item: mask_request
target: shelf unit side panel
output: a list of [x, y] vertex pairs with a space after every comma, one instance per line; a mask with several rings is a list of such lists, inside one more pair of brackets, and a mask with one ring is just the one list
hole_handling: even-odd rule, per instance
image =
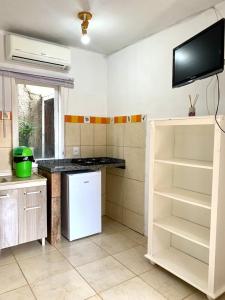
[[[212, 194], [212, 201], [211, 224], [210, 242], [209, 277], [209, 290], [215, 293], [222, 290], [225, 291], [225, 257], [224, 253], [225, 249], [225, 220], [224, 216], [225, 210], [225, 149], [225, 136], [216, 125], [215, 130], [214, 159], [213, 183]], [[221, 121], [220, 125], [224, 128], [225, 126], [225, 122]]]
[[155, 126], [153, 121], [148, 124], [150, 127], [149, 133], [150, 131], [151, 142], [147, 145], [149, 145], [149, 149], [146, 150], [149, 151], [148, 174], [149, 174], [148, 193], [148, 242], [147, 251], [149, 256], [152, 256], [153, 248], [152, 250], [153, 240], [153, 235], [154, 209], [154, 181], [154, 171], [155, 145]]
[[155, 158], [164, 158], [166, 159], [174, 157], [174, 153], [175, 135], [175, 128], [172, 126], [166, 126], [168, 127], [162, 126], [155, 126], [155, 141], [154, 148]]

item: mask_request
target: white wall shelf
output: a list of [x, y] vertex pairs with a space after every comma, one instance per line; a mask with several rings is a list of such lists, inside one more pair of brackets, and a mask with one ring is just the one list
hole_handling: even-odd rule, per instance
[[204, 194], [190, 191], [183, 189], [175, 187], [170, 187], [166, 188], [158, 188], [154, 190], [154, 194], [170, 198], [174, 200], [183, 202], [194, 206], [198, 206], [207, 209], [211, 209], [211, 195]]
[[[194, 118], [169, 119], [150, 121], [147, 140], [149, 156], [147, 175], [149, 173], [148, 192], [149, 203], [148, 208], [149, 215], [148, 220], [148, 250], [146, 256], [151, 262], [159, 265], [205, 293], [209, 299], [215, 299], [225, 292], [225, 257], [224, 253], [225, 245], [225, 163], [225, 136], [216, 124], [212, 117], [206, 117]], [[223, 116], [218, 116], [219, 124], [225, 129], [225, 121]]]
[[209, 229], [205, 227], [199, 225], [174, 216], [168, 216], [170, 217], [166, 217], [159, 220], [154, 221], [154, 225], [159, 227], [167, 231], [177, 235], [195, 243], [207, 248], [209, 248]]
[[159, 163], [175, 165], [179, 166], [183, 166], [195, 168], [199, 168], [212, 170], [213, 169], [213, 165], [212, 162], [202, 161], [198, 160], [182, 159], [178, 158], [174, 158], [172, 159], [156, 159], [155, 162]]

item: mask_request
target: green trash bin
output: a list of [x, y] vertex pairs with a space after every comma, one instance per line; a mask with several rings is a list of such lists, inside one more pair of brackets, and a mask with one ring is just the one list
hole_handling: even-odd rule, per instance
[[18, 147], [13, 150], [13, 155], [15, 166], [16, 172], [16, 176], [22, 178], [30, 177], [32, 173], [32, 162], [34, 162], [33, 154], [32, 149], [24, 146], [20, 146], [22, 147]]

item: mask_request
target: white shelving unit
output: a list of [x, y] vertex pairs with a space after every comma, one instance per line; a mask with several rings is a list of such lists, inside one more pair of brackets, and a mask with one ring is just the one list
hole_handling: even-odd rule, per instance
[[[215, 299], [225, 292], [225, 136], [216, 125], [213, 117], [195, 117], [191, 118], [157, 120], [149, 122], [150, 130], [149, 143], [150, 147], [149, 172], [149, 211], [148, 234], [148, 252], [146, 256], [151, 262], [159, 265], [205, 293], [209, 299]], [[225, 118], [221, 115], [218, 119], [221, 126], [225, 128]]]

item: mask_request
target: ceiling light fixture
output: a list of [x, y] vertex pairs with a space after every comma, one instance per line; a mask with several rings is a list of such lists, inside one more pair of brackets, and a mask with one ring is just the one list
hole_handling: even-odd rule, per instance
[[84, 11], [79, 13], [78, 14], [78, 18], [83, 21], [81, 25], [82, 34], [81, 41], [82, 43], [86, 45], [90, 42], [90, 38], [87, 34], [87, 30], [89, 25], [89, 22], [92, 18], [92, 14], [89, 12]]

